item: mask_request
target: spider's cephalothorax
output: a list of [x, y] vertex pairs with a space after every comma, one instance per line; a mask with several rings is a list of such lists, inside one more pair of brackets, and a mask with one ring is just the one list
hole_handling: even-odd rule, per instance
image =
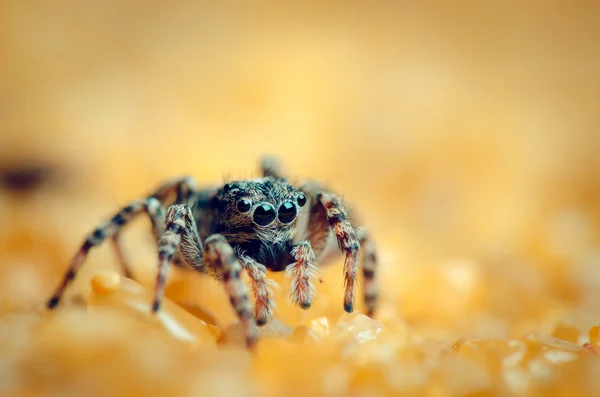
[[197, 222], [200, 227], [200, 237], [206, 237], [210, 234], [218, 233], [224, 236], [232, 246], [273, 271], [285, 270], [286, 260], [293, 259], [290, 255], [290, 247], [294, 233], [296, 220], [300, 212], [306, 204], [306, 196], [284, 180], [271, 177], [266, 177], [261, 179], [229, 183], [217, 191], [208, 203], [197, 202], [196, 206], [209, 209], [208, 216], [198, 217]]
[[[73, 280], [91, 248], [110, 238], [124, 272], [130, 278], [131, 274], [119, 244], [118, 231], [137, 214], [146, 213], [152, 222], [153, 232], [158, 245], [158, 273], [152, 310], [158, 312], [164, 293], [168, 265], [172, 263], [211, 275], [223, 283], [244, 330], [247, 346], [253, 346], [257, 337], [256, 325], [264, 325], [273, 314], [275, 304], [272, 293], [273, 281], [266, 278], [266, 271], [285, 271], [292, 283], [291, 300], [303, 309], [310, 308], [315, 294], [314, 281], [319, 280], [317, 265], [325, 263], [334, 253], [345, 254], [344, 271], [345, 286], [344, 311], [353, 312], [355, 283], [357, 275], [359, 247], [363, 248], [364, 300], [368, 315], [374, 314], [377, 295], [375, 279], [377, 264], [374, 245], [365, 230], [352, 225], [352, 218], [335, 195], [312, 181], [296, 187], [285, 178], [277, 161], [266, 156], [261, 163], [263, 178], [231, 182], [219, 187], [198, 190], [192, 178], [182, 178], [164, 184], [148, 197], [130, 203], [88, 236], [73, 259], [68, 270], [48, 303], [48, 308], [54, 308], [60, 300], [67, 285]], [[253, 315], [247, 288], [240, 278], [243, 270], [248, 274], [255, 300]]]

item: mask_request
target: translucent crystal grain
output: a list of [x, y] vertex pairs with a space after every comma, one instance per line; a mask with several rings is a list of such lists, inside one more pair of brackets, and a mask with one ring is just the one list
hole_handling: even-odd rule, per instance
[[321, 338], [313, 329], [306, 325], [298, 326], [288, 338], [291, 342], [302, 345], [306, 345], [308, 344], [315, 345]]
[[318, 337], [323, 338], [328, 337], [331, 332], [331, 323], [327, 317], [318, 317], [320, 318], [315, 318], [308, 321], [305, 325], [313, 331]]
[[383, 330], [382, 324], [378, 321], [374, 320], [363, 314], [359, 313], [353, 313], [349, 314], [344, 314], [331, 330], [331, 336], [335, 339], [339, 341], [362, 343], [376, 339]]
[[[293, 328], [285, 324], [280, 319], [272, 319], [264, 325], [258, 328], [258, 335], [261, 340], [286, 337], [292, 334]], [[226, 328], [219, 339], [219, 344], [242, 347], [245, 346], [245, 340], [241, 324], [237, 321], [235, 321]]]
[[554, 349], [571, 352], [580, 353], [583, 351], [583, 347], [577, 344], [548, 335], [530, 335], [525, 338], [526, 343], [533, 349]]
[[167, 332], [180, 341], [204, 345], [213, 345], [220, 335], [220, 330], [216, 327], [206, 323], [192, 315], [184, 309], [165, 298], [162, 302], [159, 312], [155, 315], [150, 313], [151, 303], [153, 299], [152, 292], [132, 280], [123, 278], [113, 272], [103, 272], [94, 276], [91, 281], [92, 290], [88, 300], [89, 311], [93, 312], [103, 308], [119, 309], [136, 318], [141, 319], [151, 326]]
[[564, 340], [569, 342], [576, 343], [578, 342], [583, 333], [580, 329], [575, 326], [571, 324], [567, 324], [562, 322], [557, 324], [553, 331], [551, 335], [556, 338]]
[[119, 288], [121, 280], [121, 276], [117, 273], [112, 271], [105, 271], [96, 275], [91, 281], [92, 289], [94, 293], [102, 295], [109, 294], [115, 292]]
[[218, 324], [216, 319], [214, 315], [209, 311], [205, 308], [196, 303], [184, 302], [177, 302], [177, 304], [183, 308], [191, 314], [204, 322], [211, 325], [217, 326]]
[[289, 340], [298, 344], [309, 344], [313, 345], [329, 336], [331, 332], [331, 322], [325, 317], [320, 317], [308, 321], [303, 325], [298, 326], [289, 337]]

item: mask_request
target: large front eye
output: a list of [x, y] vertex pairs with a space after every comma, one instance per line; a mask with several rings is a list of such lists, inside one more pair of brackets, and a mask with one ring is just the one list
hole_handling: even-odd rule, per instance
[[278, 216], [279, 220], [283, 223], [289, 223], [293, 221], [295, 219], [297, 211], [296, 212], [296, 207], [293, 203], [288, 201], [289, 202], [284, 202], [279, 208], [278, 212]]
[[273, 207], [269, 204], [260, 204], [254, 212], [253, 218], [256, 224], [263, 226], [270, 225], [276, 217], [276, 213]]
[[249, 199], [242, 199], [238, 201], [236, 207], [238, 211], [242, 213], [246, 213], [250, 210], [252, 203]]

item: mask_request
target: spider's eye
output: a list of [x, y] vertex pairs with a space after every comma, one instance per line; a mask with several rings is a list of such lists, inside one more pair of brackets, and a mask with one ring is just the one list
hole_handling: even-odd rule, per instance
[[293, 221], [296, 217], [296, 207], [292, 202], [288, 201], [289, 202], [284, 202], [279, 208], [278, 212], [278, 216], [279, 220], [283, 223], [289, 223]]
[[250, 209], [252, 204], [250, 200], [246, 199], [242, 199], [238, 201], [236, 207], [239, 212], [244, 213], [248, 212]]
[[276, 217], [276, 213], [273, 207], [269, 204], [264, 203], [258, 206], [254, 212], [253, 216], [255, 223], [261, 226], [266, 226], [273, 222]]
[[225, 193], [232, 189], [233, 188], [233, 184], [229, 183], [228, 183], [223, 186], [223, 192]]
[[305, 205], [307, 200], [305, 195], [301, 193], [298, 197], [297, 200], [299, 206], [302, 207]]

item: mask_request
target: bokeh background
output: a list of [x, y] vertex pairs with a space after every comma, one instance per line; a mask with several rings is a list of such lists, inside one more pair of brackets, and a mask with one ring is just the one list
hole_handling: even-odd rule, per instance
[[[150, 191], [165, 178], [191, 174], [203, 185], [257, 174], [257, 158], [264, 153], [279, 154], [295, 177], [323, 180], [359, 210], [380, 251], [382, 282], [381, 321], [400, 319], [408, 328], [448, 341], [466, 335], [488, 338], [521, 337], [531, 332], [552, 333], [560, 322], [574, 325], [585, 339], [588, 328], [600, 322], [600, 139], [600, 84], [599, 7], [595, 2], [543, 1], [513, 2], [252, 2], [43, 2], [3, 0], [0, 4], [0, 174], [16, 168], [44, 167], [44, 181], [31, 190], [17, 190], [6, 182], [0, 196], [0, 294], [4, 308], [38, 307], [50, 293], [84, 235], [122, 205]], [[309, 314], [287, 304], [288, 283], [278, 275], [273, 276], [282, 286], [278, 294], [279, 318], [291, 327], [323, 314], [335, 321], [342, 313], [341, 261], [323, 270], [325, 283], [318, 287], [320, 297]], [[220, 285], [201, 277], [174, 275], [171, 296], [203, 305], [226, 325], [234, 320]], [[127, 251], [143, 284], [153, 286], [155, 260], [147, 222], [139, 221], [124, 234]], [[88, 291], [90, 277], [102, 267], [119, 269], [110, 249], [103, 246], [92, 253], [73, 291]]]

